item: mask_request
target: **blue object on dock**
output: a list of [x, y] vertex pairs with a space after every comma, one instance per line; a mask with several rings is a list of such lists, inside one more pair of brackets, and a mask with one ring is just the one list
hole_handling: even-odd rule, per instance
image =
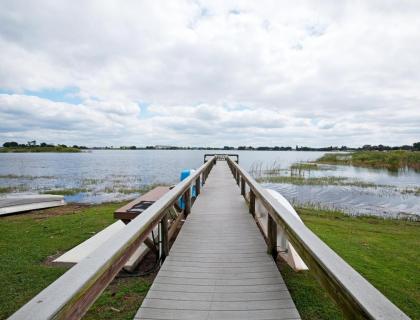
[[[192, 174], [191, 173], [195, 171], [196, 170], [189, 169], [185, 169], [181, 171], [180, 177], [180, 181], [182, 181]], [[183, 197], [180, 197], [179, 200], [179, 205], [181, 209], [185, 209], [185, 205]], [[191, 188], [191, 192], [190, 193], [191, 197], [196, 197], [196, 189], [194, 184]]]

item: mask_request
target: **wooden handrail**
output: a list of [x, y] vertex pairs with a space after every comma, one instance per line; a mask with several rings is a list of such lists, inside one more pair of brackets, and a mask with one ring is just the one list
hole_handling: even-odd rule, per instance
[[191, 175], [178, 184], [137, 217], [122, 230], [105, 242], [97, 249], [69, 270], [49, 286], [42, 291], [9, 318], [15, 320], [76, 319], [80, 319], [122, 268], [133, 253], [166, 214], [167, 209], [182, 196], [190, 191], [190, 187], [200, 179], [204, 182], [216, 161], [214, 157], [204, 164]]
[[226, 160], [227, 157], [234, 157], [236, 158], [235, 162], [238, 163], [239, 163], [239, 156], [238, 154], [234, 154], [218, 153], [214, 153], [212, 154], [204, 154], [204, 163], [208, 161], [207, 158], [208, 157], [212, 157], [210, 158], [216, 157], [216, 159], [222, 161], [222, 160]]
[[320, 239], [307, 227], [303, 224], [284, 206], [273, 197], [248, 173], [230, 158], [227, 160], [235, 179], [244, 181], [249, 185], [251, 203], [250, 212], [255, 213], [255, 199], [259, 200], [267, 210], [269, 214], [269, 225], [271, 219], [284, 228], [289, 240], [317, 279], [325, 288], [342, 309], [347, 318], [354, 319], [410, 319], [404, 313], [348, 264]]

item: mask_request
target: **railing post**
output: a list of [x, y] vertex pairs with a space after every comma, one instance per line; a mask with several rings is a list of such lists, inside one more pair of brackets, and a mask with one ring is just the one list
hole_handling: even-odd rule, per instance
[[196, 196], [198, 196], [200, 194], [201, 190], [201, 185], [200, 176], [198, 176], [197, 180], [196, 178], [195, 184]]
[[251, 216], [255, 216], [255, 194], [253, 190], [251, 188], [250, 190], [250, 197], [249, 208], [249, 212], [253, 215]]
[[236, 173], [237, 174], [236, 176], [236, 180], [238, 187], [240, 183], [240, 173], [238, 169]]
[[245, 197], [245, 188], [246, 184], [245, 186], [245, 181], [244, 177], [241, 177], [241, 195]]
[[165, 214], [160, 223], [159, 236], [160, 240], [159, 253], [161, 261], [162, 263], [165, 259], [169, 254], [169, 247], [168, 226], [168, 214]]
[[277, 257], [277, 225], [275, 221], [273, 219], [270, 214], [268, 214], [267, 229], [268, 249], [268, 253], [272, 255], [276, 260]]
[[184, 213], [186, 217], [191, 211], [191, 189], [190, 187], [185, 191], [184, 196], [184, 200], [185, 204]]

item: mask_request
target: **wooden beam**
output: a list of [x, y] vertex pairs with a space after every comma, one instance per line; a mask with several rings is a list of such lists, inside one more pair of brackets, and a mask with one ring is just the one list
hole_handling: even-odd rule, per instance
[[200, 176], [196, 179], [195, 184], [196, 196], [198, 196], [200, 194], [201, 190], [201, 185]]
[[252, 215], [253, 216], [255, 217], [255, 203], [256, 197], [255, 199], [255, 194], [251, 188], [250, 193], [250, 198], [249, 207], [249, 211]]
[[160, 256], [163, 262], [165, 259], [169, 254], [169, 244], [168, 225], [168, 214], [165, 214], [160, 223], [160, 231], [161, 233], [160, 238], [162, 242], [160, 247], [162, 251], [161, 250]]
[[181, 211], [177, 217], [172, 223], [170, 226], [168, 234], [169, 240], [171, 240], [176, 232], [177, 229], [180, 223], [184, 218], [185, 220], [185, 216]]
[[272, 255], [275, 260], [277, 257], [277, 225], [276, 223], [271, 216], [272, 215], [268, 215], [267, 226], [267, 231], [268, 249], [268, 253]]
[[188, 216], [190, 214], [191, 210], [191, 189], [189, 188], [185, 191], [184, 196], [184, 206], [185, 204], [184, 212], [185, 216]]
[[151, 250], [155, 253], [158, 254], [158, 250], [155, 245], [153, 241], [148, 237], [144, 240], [144, 242], [150, 250]]

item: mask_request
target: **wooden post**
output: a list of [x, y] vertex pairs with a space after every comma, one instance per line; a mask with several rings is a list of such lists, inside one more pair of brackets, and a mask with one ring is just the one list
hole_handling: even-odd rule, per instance
[[200, 176], [198, 176], [195, 182], [196, 196], [196, 197], [200, 194], [201, 190], [201, 185]]
[[250, 197], [249, 208], [249, 212], [253, 215], [251, 216], [255, 216], [255, 194], [253, 190], [251, 188], [250, 193]]
[[185, 191], [184, 196], [184, 202], [185, 204], [184, 213], [186, 217], [190, 212], [191, 210], [191, 191], [190, 187]]
[[236, 180], [238, 187], [240, 183], [240, 181], [239, 183], [240, 179], [240, 174], [238, 169], [236, 173], [237, 174], [236, 176]]
[[162, 219], [160, 223], [160, 230], [161, 234], [160, 239], [161, 243], [160, 248], [161, 252], [160, 253], [162, 263], [169, 254], [169, 246], [168, 227], [168, 214], [165, 214]]
[[275, 260], [277, 257], [277, 225], [275, 221], [273, 219], [269, 213], [268, 215], [267, 231], [268, 247], [268, 253], [272, 255]]
[[245, 197], [245, 186], [246, 186], [244, 177], [241, 177], [241, 195]]

